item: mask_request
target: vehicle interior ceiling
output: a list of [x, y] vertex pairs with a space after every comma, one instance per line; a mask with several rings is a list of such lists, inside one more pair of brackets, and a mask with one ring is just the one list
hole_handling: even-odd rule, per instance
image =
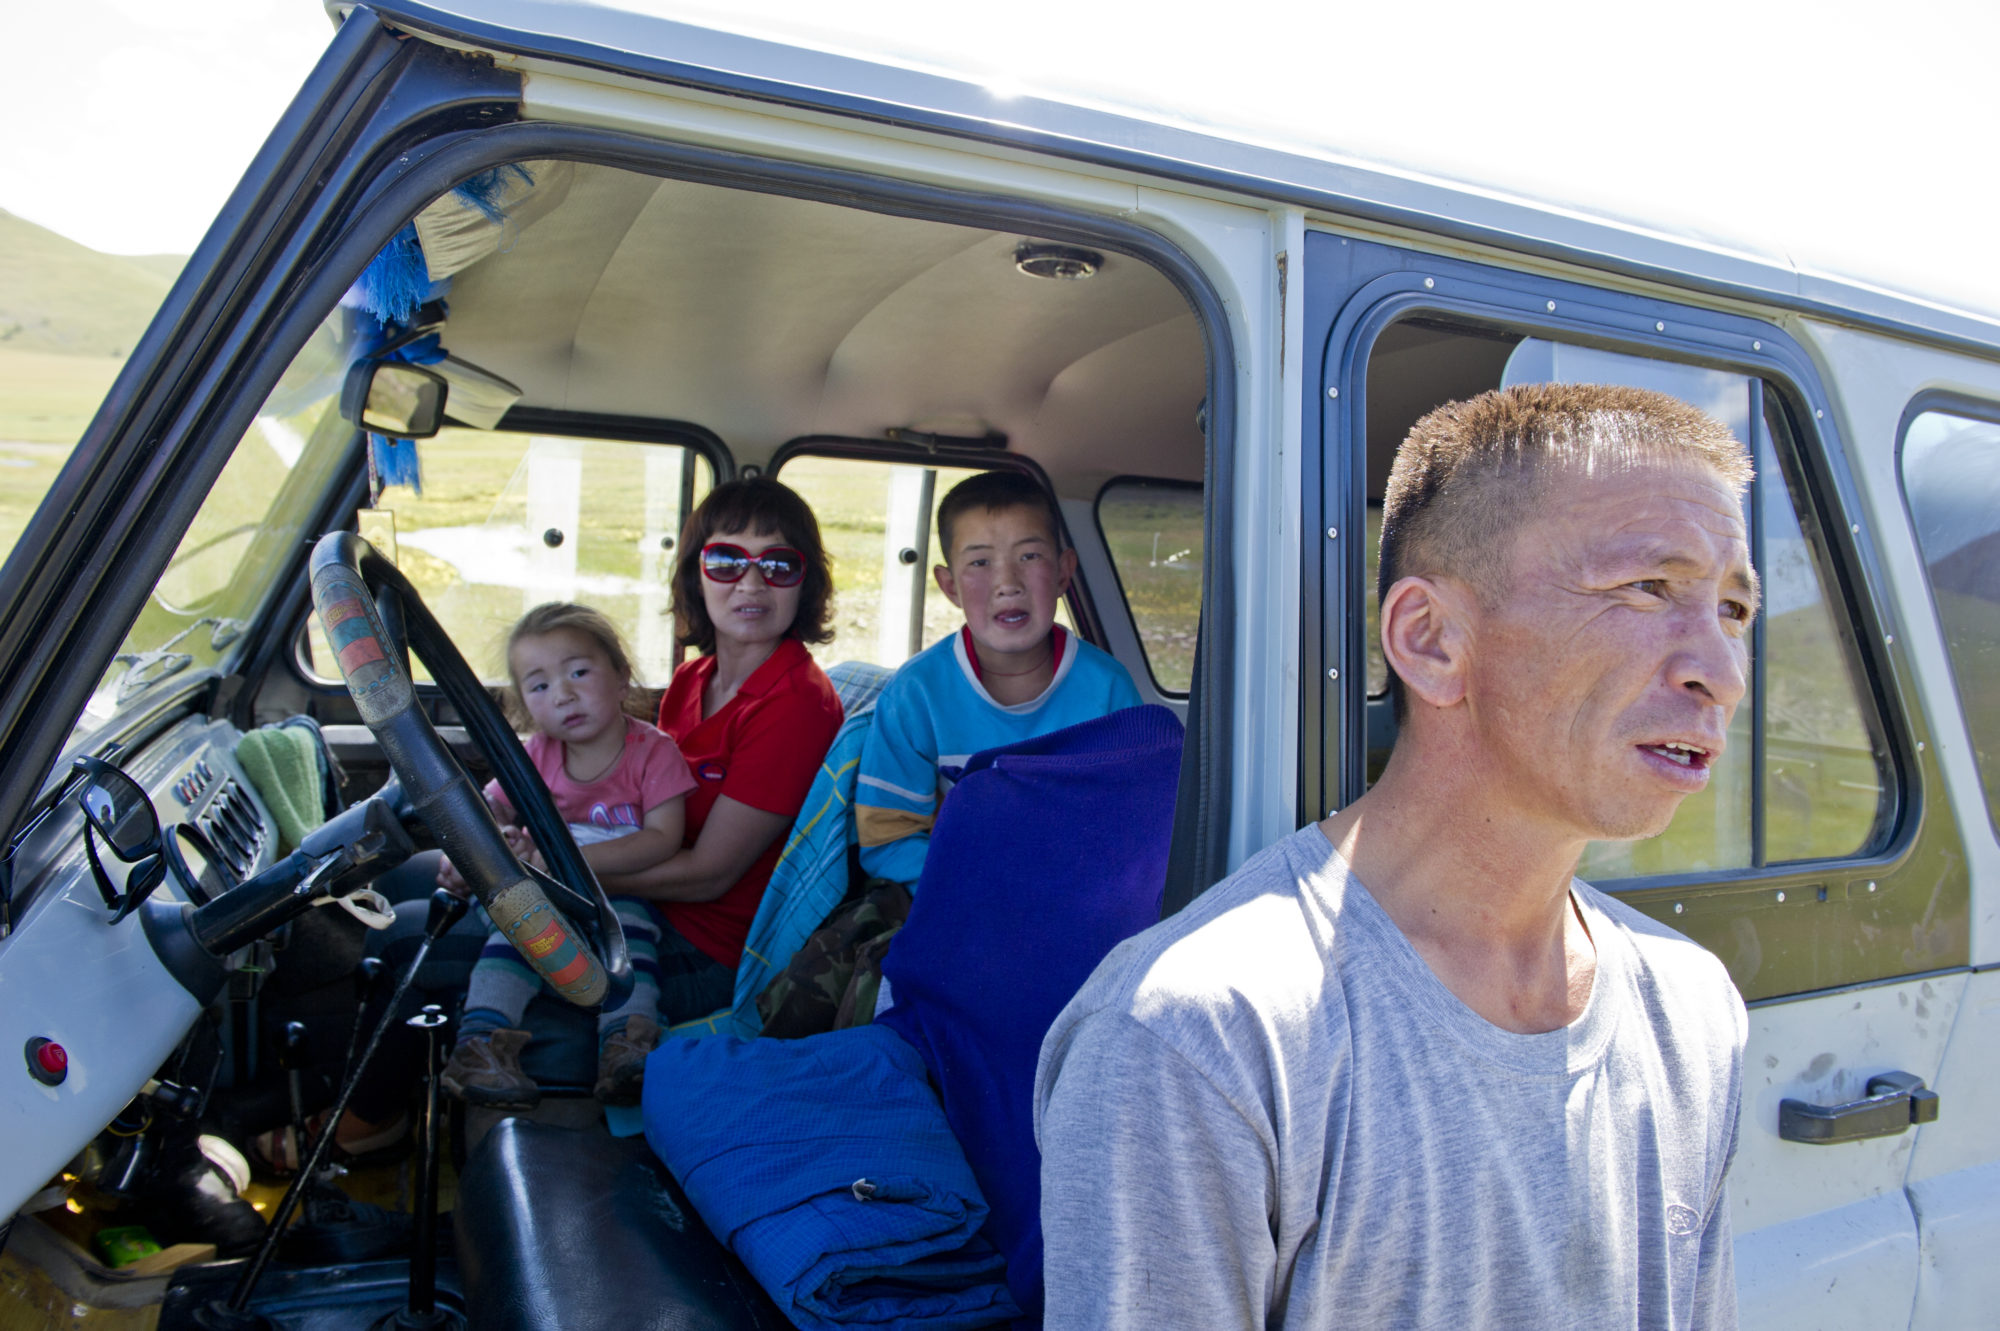
[[520, 386], [522, 407], [694, 422], [723, 438], [739, 465], [764, 463], [786, 441], [816, 433], [881, 441], [892, 428], [970, 437], [1000, 432], [1011, 450], [1039, 463], [1065, 497], [1089, 498], [1109, 476], [1126, 473], [1200, 481], [1203, 443], [1195, 414], [1203, 392], [1203, 339], [1193, 312], [1168, 280], [1145, 262], [1111, 253], [1088, 279], [1037, 279], [1015, 266], [1025, 236], [576, 163], [562, 202], [453, 284], [446, 342], [452, 353]]

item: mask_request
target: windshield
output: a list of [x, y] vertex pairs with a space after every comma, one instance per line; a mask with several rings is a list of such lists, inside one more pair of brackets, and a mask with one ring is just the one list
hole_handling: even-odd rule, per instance
[[71, 737], [72, 745], [163, 684], [209, 668], [227, 668], [244, 648], [247, 626], [274, 591], [292, 545], [310, 535], [303, 530], [351, 452], [355, 430], [337, 411], [338, 395], [353, 343], [352, 315], [338, 308], [319, 327], [277, 385], [231, 455], [90, 700]]

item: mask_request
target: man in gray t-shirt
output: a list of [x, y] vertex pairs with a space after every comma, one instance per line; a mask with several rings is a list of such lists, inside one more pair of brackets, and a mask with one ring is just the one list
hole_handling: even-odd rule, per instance
[[1757, 601], [1739, 502], [1750, 462], [1726, 429], [1676, 400], [1629, 388], [1522, 386], [1442, 408], [1418, 423], [1399, 453], [1384, 507], [1382, 645], [1393, 674], [1400, 739], [1382, 778], [1360, 801], [1262, 852], [1180, 914], [1116, 949], [1057, 1020], [1043, 1047], [1037, 1085], [1049, 1327], [1733, 1327], [1737, 1319], [1724, 1177], [1735, 1146], [1745, 1012], [1722, 966], [1706, 951], [1571, 876], [1587, 841], [1656, 835], [1707, 778], [1745, 685], [1747, 631]]

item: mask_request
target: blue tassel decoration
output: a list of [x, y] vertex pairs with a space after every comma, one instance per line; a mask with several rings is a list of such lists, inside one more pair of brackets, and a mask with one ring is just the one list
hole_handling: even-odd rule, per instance
[[518, 164], [509, 164], [478, 173], [454, 188], [453, 192], [460, 200], [482, 213], [488, 220], [497, 224], [505, 220], [496, 198], [507, 188], [514, 178], [531, 187], [535, 179], [526, 168]]
[[428, 297], [432, 286], [414, 225], [406, 224], [370, 263], [356, 283], [353, 292], [360, 307], [386, 324], [407, 325], [413, 322], [419, 308]]
[[[358, 338], [364, 357], [414, 323], [419, 307], [449, 290], [449, 278], [433, 284], [414, 224], [406, 224], [370, 263], [342, 302], [356, 309], [365, 321]], [[409, 485], [419, 496], [422, 492], [421, 468], [417, 444], [414, 440], [369, 433], [370, 482], [373, 494], [390, 485]], [[496, 224], [506, 220], [498, 199], [516, 181], [532, 186], [533, 175], [517, 163], [480, 172], [454, 188], [456, 196]], [[446, 354], [438, 334], [432, 333], [390, 353], [393, 359], [420, 365], [440, 362]]]
[[410, 485], [417, 494], [422, 494], [421, 470], [416, 440], [396, 438], [371, 433], [369, 437], [375, 476], [381, 486]]

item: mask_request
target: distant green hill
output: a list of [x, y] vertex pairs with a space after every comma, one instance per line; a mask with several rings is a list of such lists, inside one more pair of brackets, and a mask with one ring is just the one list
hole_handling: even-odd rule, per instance
[[144, 255], [122, 256], [126, 262], [136, 265], [149, 272], [165, 278], [169, 284], [177, 278], [186, 263], [189, 256], [162, 254], [160, 255]]
[[118, 256], [102, 254], [0, 209], [0, 350], [118, 357], [128, 354], [154, 315], [185, 259], [177, 256]]

